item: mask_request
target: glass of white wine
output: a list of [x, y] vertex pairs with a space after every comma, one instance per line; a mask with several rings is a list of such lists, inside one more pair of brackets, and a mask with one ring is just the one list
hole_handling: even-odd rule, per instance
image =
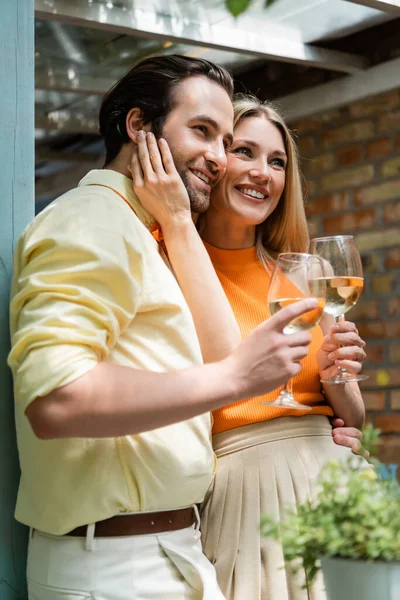
[[[344, 235], [342, 236], [331, 236], [312, 239], [310, 243], [310, 252], [318, 256], [324, 260], [326, 276], [326, 300], [325, 311], [333, 316], [337, 323], [344, 321], [344, 316], [357, 302], [362, 292], [364, 284], [362, 265], [360, 255], [352, 235]], [[336, 375], [328, 379], [320, 380], [324, 383], [340, 384], [368, 379], [366, 375], [349, 373], [344, 369], [339, 367]]]
[[[323, 313], [325, 305], [326, 287], [324, 264], [323, 260], [314, 255], [303, 253], [283, 253], [278, 256], [271, 280], [268, 298], [269, 309], [272, 315], [285, 307], [305, 298], [312, 297], [318, 300], [317, 307], [295, 319], [284, 329], [284, 333], [288, 334], [310, 329], [317, 325]], [[303, 410], [311, 410], [311, 407], [300, 403], [295, 400], [292, 389], [292, 378], [285, 385], [278, 398], [273, 402], [265, 402], [265, 404]]]

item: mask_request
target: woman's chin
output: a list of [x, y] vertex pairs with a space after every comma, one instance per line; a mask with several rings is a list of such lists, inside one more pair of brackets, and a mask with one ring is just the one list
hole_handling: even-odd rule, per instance
[[236, 216], [243, 220], [244, 223], [248, 226], [250, 225], [255, 227], [265, 221], [268, 215], [263, 206], [264, 210], [260, 210], [260, 207], [243, 207], [234, 207], [236, 208], [235, 212]]

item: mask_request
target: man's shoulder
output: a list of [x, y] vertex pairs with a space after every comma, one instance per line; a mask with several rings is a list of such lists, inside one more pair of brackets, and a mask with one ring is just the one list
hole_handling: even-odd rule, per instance
[[112, 190], [100, 185], [82, 185], [68, 191], [54, 200], [42, 211], [38, 214], [25, 230], [22, 237], [26, 239], [35, 236], [69, 234], [73, 235], [86, 234], [97, 231], [105, 231], [125, 236], [132, 240], [133, 233], [135, 238], [143, 234], [143, 226], [131, 208]]

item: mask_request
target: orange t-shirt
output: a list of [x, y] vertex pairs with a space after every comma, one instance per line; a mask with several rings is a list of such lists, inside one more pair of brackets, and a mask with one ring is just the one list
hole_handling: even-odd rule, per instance
[[[270, 316], [268, 305], [268, 294], [270, 282], [270, 276], [258, 260], [255, 247], [242, 250], [222, 250], [205, 243], [206, 248], [238, 322], [243, 339], [258, 325]], [[301, 416], [305, 414], [333, 415], [333, 411], [323, 395], [316, 360], [316, 353], [323, 341], [323, 331], [317, 326], [311, 330], [312, 340], [307, 357], [301, 361], [303, 367], [301, 373], [293, 379], [293, 392], [297, 401], [313, 407], [311, 411], [304, 411], [261, 404], [262, 401], [274, 401], [278, 396], [282, 387], [264, 396], [241, 401], [223, 407], [213, 412], [213, 434], [257, 422], [285, 416]]]

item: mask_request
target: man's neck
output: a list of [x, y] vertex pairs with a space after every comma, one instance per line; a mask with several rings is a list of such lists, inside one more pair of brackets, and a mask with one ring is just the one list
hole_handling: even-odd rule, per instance
[[122, 148], [116, 157], [109, 163], [103, 169], [113, 170], [129, 178], [132, 178], [131, 173], [128, 168], [130, 165], [132, 157], [132, 148], [127, 146]]

